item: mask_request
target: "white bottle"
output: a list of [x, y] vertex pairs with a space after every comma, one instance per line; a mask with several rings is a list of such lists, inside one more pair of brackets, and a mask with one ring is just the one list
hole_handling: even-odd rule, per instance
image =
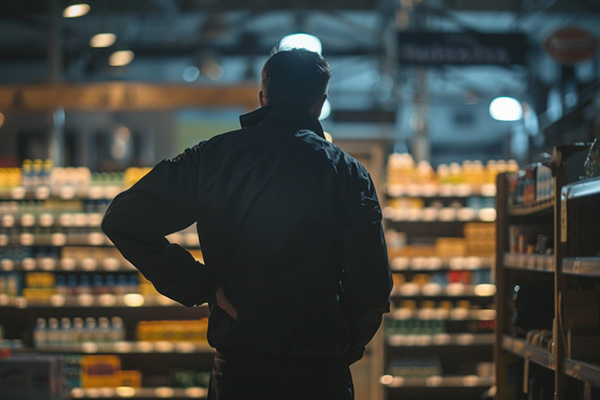
[[34, 347], [38, 348], [42, 347], [47, 346], [48, 342], [48, 337], [47, 324], [45, 319], [41, 318], [37, 318], [36, 322], [36, 326], [35, 326], [33, 335]]

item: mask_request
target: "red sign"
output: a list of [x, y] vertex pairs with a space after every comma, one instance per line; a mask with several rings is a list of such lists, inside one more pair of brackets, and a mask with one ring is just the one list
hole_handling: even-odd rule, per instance
[[598, 49], [598, 42], [595, 36], [589, 31], [579, 28], [572, 27], [560, 29], [554, 32], [545, 40], [544, 47], [547, 53], [557, 61], [564, 64], [573, 64], [590, 59], [595, 55]]

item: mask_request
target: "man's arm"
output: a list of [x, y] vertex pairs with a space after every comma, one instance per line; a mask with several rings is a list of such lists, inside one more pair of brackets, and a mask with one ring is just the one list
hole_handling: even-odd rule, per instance
[[102, 222], [102, 229], [124, 256], [151, 282], [160, 293], [186, 306], [198, 305], [213, 299], [216, 288], [215, 274], [206, 266], [196, 261], [190, 253], [178, 245], [170, 243], [165, 236], [190, 226], [197, 219], [193, 216], [197, 207], [195, 200], [200, 182], [194, 162], [198, 159], [200, 145], [187, 150], [175, 159], [163, 161], [131, 188], [120, 194], [113, 200], [106, 213]]
[[389, 311], [389, 298], [392, 282], [385, 240], [381, 223], [382, 219], [381, 210], [373, 184], [367, 172], [363, 169], [358, 191], [353, 191], [354, 198], [349, 199], [349, 203], [347, 215], [348, 224], [342, 231], [344, 267], [342, 282], [350, 320], [351, 338], [352, 342], [348, 355], [348, 361], [352, 363], [362, 358], [366, 346], [375, 334], [381, 323], [382, 315]]

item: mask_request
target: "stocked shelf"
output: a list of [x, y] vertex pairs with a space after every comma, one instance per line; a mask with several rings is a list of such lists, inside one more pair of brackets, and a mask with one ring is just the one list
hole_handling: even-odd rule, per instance
[[183, 341], [179, 342], [171, 341], [158, 341], [154, 342], [148, 341], [139, 341], [135, 342], [127, 341], [121, 341], [113, 343], [104, 343], [86, 342], [78, 344], [60, 344], [36, 347], [35, 351], [41, 353], [57, 353], [80, 354], [154, 354], [168, 353], [189, 354], [199, 354], [214, 353], [214, 351], [207, 343], [202, 343]]
[[23, 186], [16, 186], [8, 190], [0, 191], [0, 200], [44, 200], [48, 199], [67, 200], [83, 200], [87, 199], [98, 200], [109, 200], [113, 198], [118, 194], [125, 189], [122, 185], [95, 185], [79, 188], [71, 186], [64, 186], [56, 188], [48, 186], [43, 185], [33, 188], [27, 188]]
[[493, 222], [496, 218], [496, 212], [494, 208], [484, 208], [478, 209], [463, 207], [465, 208], [455, 208], [451, 207], [437, 208], [431, 207], [408, 209], [397, 209], [390, 207], [386, 207], [383, 212], [383, 215], [387, 220], [395, 222], [409, 222], [430, 223], [428, 224], [439, 223], [468, 222]]
[[380, 382], [384, 385], [391, 388], [423, 388], [421, 389], [441, 387], [448, 388], [490, 387], [494, 383], [492, 377], [480, 377], [476, 375], [441, 376], [433, 376], [422, 378], [410, 378], [398, 376], [385, 375], [380, 378]]
[[473, 185], [465, 184], [444, 184], [440, 185], [432, 184], [410, 184], [406, 185], [388, 185], [385, 192], [391, 197], [419, 197], [462, 198], [479, 196], [484, 197], [494, 197], [496, 193], [496, 188], [494, 184]]
[[389, 346], [394, 347], [407, 347], [420, 346], [424, 347], [445, 346], [471, 346], [492, 345], [494, 336], [493, 334], [473, 334], [469, 333], [453, 334], [439, 333], [441, 334], [429, 335], [422, 334], [414, 335], [390, 335], [387, 341]]
[[564, 373], [576, 379], [580, 380], [584, 382], [590, 382], [593, 386], [600, 387], [600, 365], [593, 364], [566, 358], [564, 361]]
[[119, 259], [114, 257], [108, 257], [101, 259], [93, 257], [89, 257], [79, 260], [72, 258], [63, 258], [59, 259], [51, 257], [45, 257], [40, 259], [28, 258], [17, 261], [5, 258], [0, 260], [0, 270], [8, 272], [13, 271], [43, 271], [70, 272], [74, 271], [85, 272], [99, 271], [114, 272], [132, 272], [137, 271], [130, 263], [123, 259]]
[[507, 335], [502, 335], [501, 348], [513, 354], [547, 368], [554, 369], [555, 361], [554, 355], [546, 349], [528, 343], [523, 339], [511, 337]]
[[206, 398], [207, 390], [201, 387], [177, 388], [166, 387], [148, 388], [138, 388], [124, 387], [110, 388], [73, 388], [70, 394], [73, 399], [99, 398], [108, 399], [135, 398], [140, 399], [178, 399], [201, 398]]
[[524, 216], [549, 213], [553, 211], [554, 205], [554, 198], [549, 198], [542, 200], [536, 200], [529, 204], [509, 205], [508, 208], [508, 214], [511, 216]]
[[492, 257], [405, 257], [395, 257], [391, 262], [391, 267], [393, 271], [403, 271], [407, 270], [424, 271], [462, 270], [467, 270], [488, 269], [492, 267], [493, 261]]
[[417, 310], [402, 308], [393, 311], [389, 314], [389, 318], [401, 320], [412, 319], [441, 321], [450, 320], [473, 321], [493, 321], [496, 317], [496, 310], [492, 309], [487, 309], [469, 310], [461, 308], [450, 309], [450, 310], [441, 308], [433, 309], [423, 309]]
[[496, 291], [495, 285], [491, 284], [466, 285], [459, 283], [451, 283], [445, 286], [434, 283], [429, 283], [422, 286], [412, 283], [408, 283], [399, 287], [398, 290], [393, 292], [391, 296], [394, 297], [401, 297], [405, 298], [410, 297], [448, 297], [452, 298], [475, 297], [491, 297], [495, 295]]
[[562, 272], [567, 274], [587, 276], [596, 277], [600, 277], [600, 257], [577, 257], [575, 258], [567, 258], [563, 259]]
[[84, 294], [73, 296], [53, 295], [47, 299], [43, 299], [29, 300], [23, 297], [10, 297], [0, 293], [0, 307], [33, 308], [48, 308], [71, 307], [182, 307], [180, 304], [163, 296], [144, 296], [138, 293], [129, 293], [124, 295], [106, 294], [94, 295], [88, 294]]
[[553, 255], [522, 254], [506, 253], [504, 255], [504, 268], [515, 269], [530, 270], [546, 272], [555, 272], [556, 269]]

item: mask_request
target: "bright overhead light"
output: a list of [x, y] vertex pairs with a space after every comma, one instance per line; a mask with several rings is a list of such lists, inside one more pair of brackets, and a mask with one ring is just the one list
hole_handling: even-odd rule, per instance
[[331, 113], [331, 105], [328, 99], [326, 99], [323, 105], [320, 116], [319, 115], [319, 120], [323, 120], [329, 117]]
[[507, 97], [498, 97], [491, 102], [489, 109], [490, 114], [494, 119], [502, 121], [515, 121], [520, 120], [523, 116], [523, 110], [520, 102], [513, 98]]
[[80, 17], [85, 15], [90, 11], [90, 7], [89, 5], [84, 3], [79, 3], [81, 4], [74, 4], [67, 7], [63, 10], [63, 17], [66, 18], [73, 18]]
[[307, 34], [301, 33], [297, 33], [286, 36], [282, 38], [279, 44], [279, 49], [301, 48], [321, 54], [322, 48], [321, 41], [315, 36]]
[[90, 46], [96, 48], [101, 48], [108, 47], [115, 43], [116, 39], [116, 35], [112, 33], [99, 33], [95, 35], [90, 39]]
[[109, 58], [109, 65], [112, 66], [123, 66], [127, 65], [132, 61], [134, 57], [134, 53], [132, 51], [128, 50], [124, 50], [122, 51], [117, 51], [111, 54]]

